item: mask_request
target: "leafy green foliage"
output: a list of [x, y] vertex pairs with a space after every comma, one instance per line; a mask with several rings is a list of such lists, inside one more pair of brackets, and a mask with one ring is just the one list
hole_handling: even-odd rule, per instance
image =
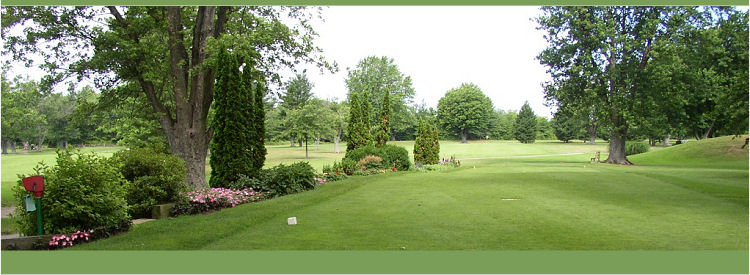
[[369, 146], [374, 142], [370, 132], [369, 119], [369, 111], [370, 105], [367, 99], [369, 97], [367, 91], [360, 96], [359, 94], [350, 94], [350, 103], [351, 107], [349, 117], [349, 123], [347, 127], [347, 152], [365, 146]]
[[390, 92], [385, 89], [383, 96], [380, 115], [378, 121], [377, 129], [375, 135], [375, 144], [378, 146], [384, 146], [390, 138], [390, 109], [391, 107], [389, 97]]
[[150, 217], [152, 207], [157, 204], [178, 201], [180, 192], [187, 191], [182, 183], [185, 179], [186, 170], [184, 161], [171, 154], [160, 153], [148, 148], [139, 149], [129, 149], [118, 151], [110, 158], [110, 162], [116, 167], [127, 182], [125, 186], [127, 191], [126, 199], [129, 206], [129, 214], [135, 218]]
[[650, 148], [649, 144], [647, 142], [637, 141], [629, 142], [631, 141], [627, 142], [626, 141], [625, 152], [626, 156], [638, 154], [647, 152], [651, 149]]
[[258, 173], [253, 153], [254, 143], [257, 138], [254, 127], [254, 110], [255, 104], [252, 100], [252, 91], [248, 91], [249, 80], [243, 81], [239, 68], [237, 57], [224, 50], [219, 52], [218, 57], [220, 61], [220, 66], [217, 72], [217, 79], [214, 104], [215, 115], [212, 122], [215, 131], [212, 139], [210, 160], [211, 170], [210, 187], [224, 187], [237, 180], [238, 175], [242, 174], [256, 177]]
[[[50, 168], [44, 167], [37, 167], [37, 172], [45, 177], [45, 188], [42, 206], [45, 233], [50, 234], [68, 233], [78, 230], [87, 230], [99, 227], [110, 228], [127, 227], [130, 222], [127, 203], [125, 182], [117, 168], [105, 158], [92, 154], [84, 154], [75, 149], [70, 148], [66, 150], [57, 150], [56, 166]], [[27, 235], [36, 235], [35, 215], [27, 214], [24, 207], [17, 207], [14, 214], [19, 222], [19, 231]], [[24, 206], [23, 198], [28, 192], [24, 189], [20, 179], [13, 190], [16, 195], [17, 205]]]
[[477, 85], [464, 83], [460, 87], [449, 90], [440, 100], [438, 104], [438, 118], [441, 128], [451, 133], [459, 135], [463, 143], [465, 143], [470, 133], [480, 134], [488, 130], [489, 123], [493, 109], [491, 100], [485, 95], [482, 92]]
[[413, 154], [414, 152], [414, 163], [423, 165], [428, 164], [437, 164], [439, 160], [439, 145], [437, 129], [428, 121], [420, 120], [416, 139], [414, 145]]
[[[389, 102], [385, 104], [389, 106], [389, 110], [390, 114], [389, 118], [390, 128], [388, 134], [398, 137], [413, 135], [414, 121], [410, 111], [409, 106], [412, 102], [415, 92], [412, 86], [412, 81], [410, 77], [401, 73], [393, 58], [386, 57], [368, 56], [359, 61], [355, 68], [348, 71], [348, 76], [346, 80], [349, 101], [356, 94], [362, 95], [364, 92], [368, 92], [366, 99], [367, 103], [371, 105], [373, 110], [383, 110], [385, 97], [380, 96], [381, 93], [389, 93]], [[378, 113], [371, 113], [366, 110], [367, 120], [367, 124], [376, 126], [382, 122]]]
[[314, 177], [315, 177], [315, 170], [306, 162], [297, 162], [289, 165], [280, 164], [272, 168], [263, 170], [261, 174], [261, 181], [259, 186], [253, 186], [254, 190], [259, 191], [270, 192], [268, 196], [273, 197], [296, 193], [316, 188]]
[[[387, 145], [380, 147], [371, 145], [362, 147], [346, 152], [345, 158], [341, 161], [344, 166], [344, 161], [349, 160], [355, 164], [362, 159], [369, 155], [380, 157], [382, 160], [383, 167], [395, 167], [397, 170], [402, 171], [409, 170], [411, 164], [409, 159], [408, 152], [405, 148], [394, 145]], [[346, 166], [351, 165], [347, 163]]]
[[580, 138], [584, 130], [580, 121], [572, 117], [569, 114], [559, 111], [554, 114], [552, 121], [552, 128], [554, 129], [554, 133], [557, 139], [567, 143], [568, 142], [573, 139]]
[[519, 112], [514, 124], [515, 138], [522, 143], [532, 143], [535, 141], [537, 129], [537, 123], [536, 116], [533, 111], [530, 107], [527, 100], [524, 104]]

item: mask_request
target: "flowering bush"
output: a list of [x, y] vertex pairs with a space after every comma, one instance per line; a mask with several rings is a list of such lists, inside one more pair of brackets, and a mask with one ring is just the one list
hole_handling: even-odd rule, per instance
[[461, 165], [460, 161], [455, 159], [454, 156], [449, 157], [451, 158], [444, 158], [440, 160], [439, 164], [442, 165], [447, 165], [455, 167], [459, 167]]
[[171, 213], [175, 216], [183, 214], [192, 214], [225, 208], [234, 207], [240, 204], [257, 201], [266, 198], [269, 192], [259, 192], [255, 191], [251, 188], [247, 188], [240, 190], [235, 190], [224, 188], [212, 188], [208, 189], [202, 189], [190, 191], [184, 194], [186, 198], [178, 202], [173, 208]]
[[65, 234], [53, 235], [48, 243], [49, 248], [54, 249], [68, 247], [85, 242], [88, 242], [90, 239], [90, 233], [93, 233], [93, 230], [89, 230], [88, 232], [82, 232], [79, 230], [69, 236]]
[[326, 182], [330, 182], [342, 180], [347, 178], [347, 176], [344, 172], [336, 171], [335, 172], [327, 173], [329, 172], [324, 172], [320, 177], [326, 180]]
[[316, 186], [319, 186], [325, 184], [327, 181], [327, 179], [318, 177], [315, 177], [314, 179], [316, 183]]

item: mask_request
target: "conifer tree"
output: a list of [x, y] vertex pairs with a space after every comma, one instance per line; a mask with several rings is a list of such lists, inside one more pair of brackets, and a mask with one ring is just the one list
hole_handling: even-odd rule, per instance
[[533, 111], [530, 107], [527, 100], [519, 112], [519, 113], [514, 124], [515, 134], [515, 138], [522, 143], [533, 143], [536, 137], [537, 125], [536, 116]]
[[359, 98], [357, 94], [353, 94], [350, 98], [350, 111], [348, 123], [347, 128], [347, 151], [350, 151], [354, 149], [359, 147], [357, 142], [362, 139], [359, 136], [360, 131], [357, 130], [360, 125], [360, 116], [359, 118], [360, 109]]
[[425, 131], [425, 121], [420, 118], [418, 122], [418, 125], [416, 137], [413, 150], [414, 162], [416, 163], [425, 164], [425, 156], [427, 149], [425, 145], [426, 141], [425, 140], [426, 136]]
[[213, 187], [224, 187], [237, 180], [240, 174], [249, 175], [253, 173], [253, 160], [251, 139], [252, 135], [252, 119], [248, 116], [252, 111], [253, 106], [252, 99], [246, 89], [239, 71], [239, 64], [236, 57], [230, 54], [224, 49], [218, 53], [219, 66], [217, 70], [217, 80], [214, 95], [214, 105], [215, 115], [213, 121], [215, 129], [210, 148], [211, 148], [210, 164], [212, 169], [209, 185]]
[[430, 142], [431, 140], [430, 154], [427, 160], [428, 164], [436, 164], [438, 163], [440, 158], [439, 155], [440, 148], [438, 136], [438, 131], [436, 126], [431, 123], [427, 122], [430, 130]]
[[370, 131], [371, 129], [370, 120], [371, 104], [369, 98], [369, 94], [366, 90], [362, 95], [362, 99], [360, 101], [359, 119], [360, 123], [359, 129], [361, 136], [360, 146], [367, 146], [372, 144], [374, 140], [372, 135]]
[[388, 90], [384, 90], [384, 93], [381, 106], [381, 113], [380, 113], [378, 129], [375, 136], [376, 145], [381, 147], [386, 145], [387, 142], [390, 137], [390, 126], [389, 122], [390, 118], [390, 105], [389, 94]]
[[258, 176], [260, 171], [264, 165], [266, 157], [267, 151], [264, 144], [265, 138], [265, 103], [264, 99], [266, 91], [266, 88], [264, 84], [260, 79], [256, 79], [254, 85], [250, 85], [246, 86], [252, 91], [254, 87], [253, 98], [253, 113], [254, 137], [252, 138], [254, 145], [252, 150], [253, 154], [253, 162], [255, 170], [253, 175], [249, 175], [247, 176], [254, 177]]

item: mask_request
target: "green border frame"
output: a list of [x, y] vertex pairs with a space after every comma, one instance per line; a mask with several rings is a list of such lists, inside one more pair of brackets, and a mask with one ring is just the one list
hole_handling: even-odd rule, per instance
[[452, 273], [475, 274], [497, 273], [532, 274], [546, 273], [579, 274], [628, 273], [635, 274], [652, 273], [671, 273], [692, 274], [697, 273], [730, 274], [748, 273], [748, 251], [2, 251], [2, 273], [78, 273], [82, 274], [99, 273], [179, 273], [184, 274], [207, 273], [255, 273], [272, 274], [285, 273], [329, 274], [376, 273], [426, 273], [439, 274]]
[[[437, 274], [452, 273], [476, 274], [481, 273], [576, 273], [580, 274], [627, 273], [676, 273], [749, 274], [749, 251], [726, 251], [66, 251], [57, 251], [2, 251], [0, 272], [21, 274], [38, 273], [80, 274], [103, 273], [180, 273], [185, 274], [208, 273], [263, 273], [267, 274], [292, 273], [431, 273]], [[369, 0], [252, 0], [248, 1], [232, 0], [210, 1], [212, 5], [485, 5], [717, 5], [748, 6], [748, 1], [732, 0], [661, 0], [657, 2], [640, 0], [566, 0], [562, 1], [542, 0]], [[193, 5], [208, 4], [204, 1], [148, 0], [115, 1], [111, 0], [40, 0], [4, 0], [2, 6], [23, 5], [106, 5], [110, 4], [143, 5]]]
[[204, 5], [208, 4], [215, 5], [307, 5], [311, 6], [322, 5], [346, 5], [350, 6], [363, 5], [476, 5], [520, 5], [524, 6], [557, 5], [702, 5], [725, 6], [749, 6], [748, 0], [660, 0], [656, 1], [642, 0], [525, 0], [400, 0], [217, 0], [211, 1], [197, 0], [74, 0], [6, 0], [1, 2], [3, 6], [22, 5], [116, 5]]

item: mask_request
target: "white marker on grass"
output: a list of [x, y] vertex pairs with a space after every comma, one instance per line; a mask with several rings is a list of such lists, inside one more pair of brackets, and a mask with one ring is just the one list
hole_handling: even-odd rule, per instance
[[296, 225], [297, 223], [296, 217], [289, 217], [288, 220], [288, 225]]

